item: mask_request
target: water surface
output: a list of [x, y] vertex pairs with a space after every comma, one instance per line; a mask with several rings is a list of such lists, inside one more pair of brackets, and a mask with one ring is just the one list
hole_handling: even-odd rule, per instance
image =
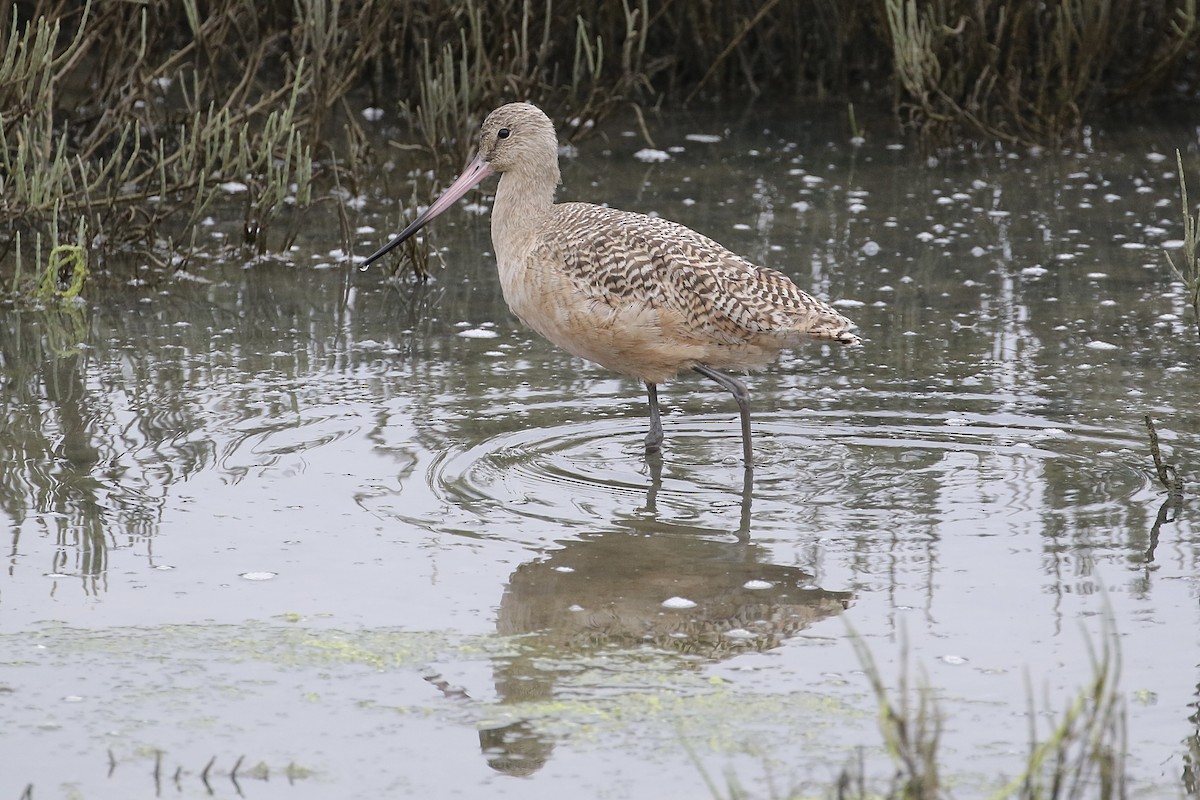
[[[862, 348], [802, 348], [751, 378], [757, 471], [743, 487], [736, 408], [721, 388], [692, 376], [663, 387], [665, 447], [661, 465], [645, 460], [646, 399], [640, 385], [568, 356], [519, 326], [500, 300], [485, 214], [467, 208], [442, 216], [429, 234], [447, 265], [421, 286], [350, 268], [336, 254], [337, 218], [309, 227], [288, 262], [198, 261], [185, 281], [111, 288], [75, 311], [7, 311], [0, 326], [4, 426], [0, 432], [0, 502], [10, 535], [0, 590], [1, 688], [8, 733], [0, 796], [144, 794], [158, 787], [177, 794], [305, 797], [395, 795], [698, 797], [729, 770], [758, 795], [799, 784], [819, 793], [861, 750], [872, 775], [889, 775], [872, 698], [850, 635], [863, 636], [888, 683], [923, 670], [946, 720], [942, 759], [964, 796], [998, 788], [1022, 770], [1031, 684], [1044, 730], [1093, 674], [1088, 652], [1112, 626], [1123, 661], [1120, 692], [1128, 710], [1129, 767], [1144, 797], [1177, 797], [1197, 746], [1199, 535], [1189, 503], [1175, 510], [1153, 476], [1143, 416], [1154, 415], [1167, 457], [1193, 482], [1200, 389], [1196, 324], [1160, 252], [1181, 238], [1173, 148], [1195, 146], [1194, 131], [1168, 126], [1096, 132], [1077, 151], [1002, 151], [929, 156], [880, 125], [855, 146], [838, 123], [683, 114], [657, 119], [651, 131], [666, 160], [639, 160], [646, 143], [615, 119], [564, 162], [562, 199], [588, 199], [674, 218], [791, 277], [859, 322]], [[372, 194], [359, 219], [364, 254], [398, 226], [396, 204]]]

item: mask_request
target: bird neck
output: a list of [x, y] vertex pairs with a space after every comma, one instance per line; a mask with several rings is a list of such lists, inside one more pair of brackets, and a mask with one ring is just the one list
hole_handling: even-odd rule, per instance
[[544, 211], [553, 204], [555, 192], [561, 178], [556, 162], [552, 168], [536, 172], [521, 170], [512, 170], [501, 173], [495, 201], [495, 208], [498, 213], [511, 209], [523, 216]]
[[499, 259], [503, 261], [513, 258], [518, 258], [530, 247], [537, 234], [540, 221], [552, 208], [559, 175], [556, 164], [554, 169], [532, 174], [516, 170], [501, 173], [492, 212], [492, 239]]

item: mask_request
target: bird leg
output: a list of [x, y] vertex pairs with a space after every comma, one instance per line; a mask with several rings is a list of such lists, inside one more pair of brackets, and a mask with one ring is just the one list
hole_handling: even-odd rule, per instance
[[701, 364], [697, 364], [692, 368], [698, 373], [713, 380], [731, 393], [740, 408], [745, 467], [749, 471], [753, 466], [750, 420], [749, 393], [745, 385], [735, 378]]
[[656, 384], [646, 382], [649, 397], [650, 427], [645, 439], [645, 446], [647, 455], [659, 452], [664, 438], [660, 415]]

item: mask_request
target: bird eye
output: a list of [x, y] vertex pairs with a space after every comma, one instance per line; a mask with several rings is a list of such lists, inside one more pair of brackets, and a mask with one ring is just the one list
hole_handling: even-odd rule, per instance
[[511, 132], [509, 128], [502, 128], [498, 130], [496, 135], [498, 139], [504, 139], [508, 138]]

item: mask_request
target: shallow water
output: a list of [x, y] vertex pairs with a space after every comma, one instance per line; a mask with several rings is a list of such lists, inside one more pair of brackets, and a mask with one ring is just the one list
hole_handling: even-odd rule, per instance
[[[306, 232], [293, 266], [212, 262], [169, 286], [121, 288], [74, 312], [7, 312], [0, 323], [4, 426], [0, 433], [0, 500], [11, 540], [0, 580], [1, 699], [8, 724], [0, 797], [148, 793], [305, 797], [397, 795], [699, 797], [729, 772], [759, 797], [798, 784], [819, 793], [861, 752], [872, 776], [890, 774], [851, 630], [863, 637], [888, 685], [923, 670], [944, 714], [943, 767], [963, 797], [998, 788], [1023, 769], [1031, 685], [1043, 732], [1092, 676], [1088, 645], [1101, 646], [1109, 617], [1123, 661], [1120, 692], [1128, 710], [1129, 768], [1143, 797], [1178, 797], [1198, 724], [1200, 540], [1190, 497], [1175, 511], [1153, 476], [1143, 414], [1155, 417], [1167, 456], [1192, 484], [1200, 425], [1197, 329], [1160, 251], [1181, 237], [1173, 148], [1196, 148], [1196, 132], [1177, 125], [1094, 133], [1080, 152], [1013, 151], [928, 158], [878, 126], [856, 147], [837, 123], [674, 115], [654, 121], [653, 134], [667, 161], [638, 160], [645, 143], [614, 120], [564, 162], [562, 199], [600, 200], [682, 221], [834, 301], [860, 325], [860, 349], [802, 348], [751, 378], [757, 470], [744, 488], [736, 410], [721, 388], [693, 376], [663, 387], [665, 450], [660, 468], [644, 459], [645, 399], [641, 386], [565, 355], [518, 325], [500, 300], [485, 215], [462, 209], [441, 217], [430, 234], [448, 265], [423, 287], [348, 268], [332, 255], [338, 223]], [[365, 254], [397, 224], [394, 203], [372, 196], [360, 220]]]

